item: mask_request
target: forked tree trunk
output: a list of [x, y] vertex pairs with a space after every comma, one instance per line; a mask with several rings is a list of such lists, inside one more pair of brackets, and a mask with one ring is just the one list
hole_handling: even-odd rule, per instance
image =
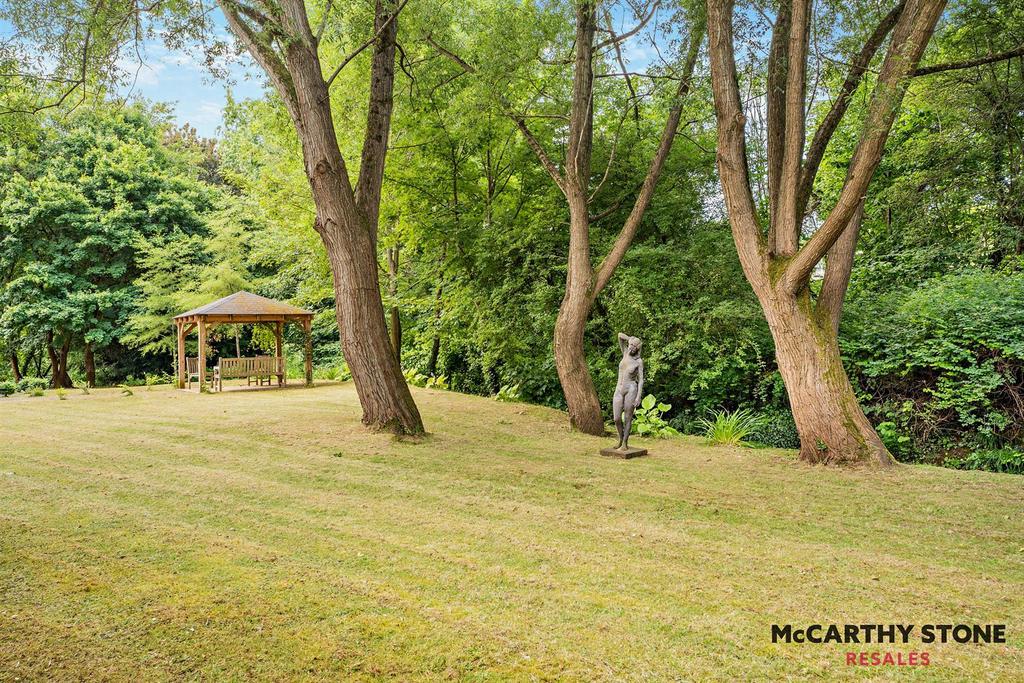
[[52, 371], [51, 384], [51, 388], [72, 388], [72, 383], [70, 377], [67, 371], [67, 360], [70, 348], [70, 340], [66, 340], [62, 346], [58, 351], [53, 345], [53, 335], [51, 331], [48, 335], [47, 351], [50, 358], [50, 370]]
[[777, 363], [785, 385], [801, 442], [800, 459], [808, 463], [836, 464], [873, 463], [885, 466], [892, 465], [895, 461], [863, 413], [841, 361], [837, 337], [829, 314], [815, 308], [807, 291], [796, 297], [774, 291], [759, 295], [775, 345]]
[[326, 80], [317, 51], [323, 25], [314, 32], [310, 25], [305, 3], [300, 0], [279, 0], [270, 14], [226, 0], [217, 0], [233, 33], [240, 39], [267, 74], [287, 108], [302, 147], [304, 165], [316, 209], [315, 228], [322, 238], [331, 268], [336, 300], [335, 308], [340, 340], [363, 410], [362, 422], [370, 427], [412, 434], [424, 433], [422, 421], [391, 346], [381, 298], [377, 256], [377, 225], [393, 98], [398, 7], [376, 0], [368, 113], [358, 180], [353, 188], [338, 142], [331, 111], [330, 84], [347, 60]]
[[[718, 132], [717, 165], [736, 247], [745, 274], [759, 299], [774, 339], [777, 359], [801, 439], [801, 457], [808, 462], [894, 464], [894, 460], [861, 411], [841, 361], [838, 346], [838, 321], [852, 265], [864, 197], [904, 95], [945, 4], [945, 0], [902, 0], [882, 19], [853, 60], [847, 78], [816, 131], [809, 148], [805, 143], [807, 104], [807, 57], [813, 7], [812, 0], [788, 0], [777, 15], [770, 49], [767, 97], [770, 219], [766, 239], [751, 189], [745, 135], [746, 122], [740, 92], [733, 34], [733, 0], [708, 0], [710, 62]], [[823, 155], [873, 57], [891, 32], [892, 38], [877, 77], [841, 193], [819, 227], [801, 246], [803, 219]], [[811, 301], [809, 282], [814, 269], [827, 254], [826, 276], [817, 303]]]

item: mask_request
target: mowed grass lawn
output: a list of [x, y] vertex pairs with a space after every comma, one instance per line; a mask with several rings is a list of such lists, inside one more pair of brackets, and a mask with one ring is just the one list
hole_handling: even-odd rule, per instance
[[[1024, 669], [1024, 477], [906, 465], [888, 473], [805, 467], [790, 452], [713, 448], [694, 438], [636, 442], [651, 447], [651, 457], [629, 461], [604, 459], [596, 452], [613, 441], [570, 433], [558, 411], [438, 391], [414, 391], [431, 436], [416, 444], [365, 431], [351, 383], [310, 388], [201, 395], [160, 388], [123, 397], [114, 389], [57, 397], [0, 399], [0, 680], [332, 679], [465, 680], [786, 680], [880, 676], [943, 680], [1022, 680]], [[1006, 645], [863, 646], [864, 651], [929, 651], [932, 665], [921, 669], [846, 667], [843, 645], [771, 644], [771, 623], [1007, 623]]]

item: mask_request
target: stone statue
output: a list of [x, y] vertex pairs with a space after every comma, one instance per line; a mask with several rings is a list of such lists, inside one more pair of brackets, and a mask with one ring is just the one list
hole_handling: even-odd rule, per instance
[[644, 373], [643, 361], [640, 356], [642, 341], [638, 338], [619, 333], [618, 338], [620, 349], [623, 355], [619, 365], [618, 380], [613, 399], [613, 416], [619, 438], [619, 442], [615, 449], [603, 449], [602, 454], [623, 457], [633, 457], [645, 454], [645, 449], [630, 448], [628, 442], [635, 410], [640, 405], [643, 395]]

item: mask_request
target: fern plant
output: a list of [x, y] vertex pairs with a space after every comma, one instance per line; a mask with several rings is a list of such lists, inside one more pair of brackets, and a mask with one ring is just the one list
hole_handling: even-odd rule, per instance
[[717, 411], [706, 417], [701, 418], [697, 421], [710, 445], [747, 446], [746, 438], [758, 429], [762, 423], [762, 418], [752, 411], [745, 409], [739, 409], [731, 412], [724, 410]]

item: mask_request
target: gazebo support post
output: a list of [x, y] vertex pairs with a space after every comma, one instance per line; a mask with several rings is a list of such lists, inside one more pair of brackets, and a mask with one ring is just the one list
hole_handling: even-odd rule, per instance
[[275, 340], [275, 354], [282, 364], [282, 374], [277, 375], [279, 386], [287, 383], [287, 365], [283, 360], [283, 327], [284, 323], [281, 321], [277, 321], [274, 326]]
[[304, 333], [304, 355], [305, 377], [305, 382], [307, 386], [311, 386], [313, 382], [312, 361], [311, 317], [306, 317], [302, 320]]
[[177, 385], [179, 389], [185, 388], [187, 382], [186, 365], [185, 336], [184, 329], [185, 329], [184, 322], [177, 322]]
[[199, 345], [198, 350], [198, 369], [200, 393], [205, 388], [206, 374], [206, 339], [207, 333], [206, 324], [202, 317], [198, 322]]

